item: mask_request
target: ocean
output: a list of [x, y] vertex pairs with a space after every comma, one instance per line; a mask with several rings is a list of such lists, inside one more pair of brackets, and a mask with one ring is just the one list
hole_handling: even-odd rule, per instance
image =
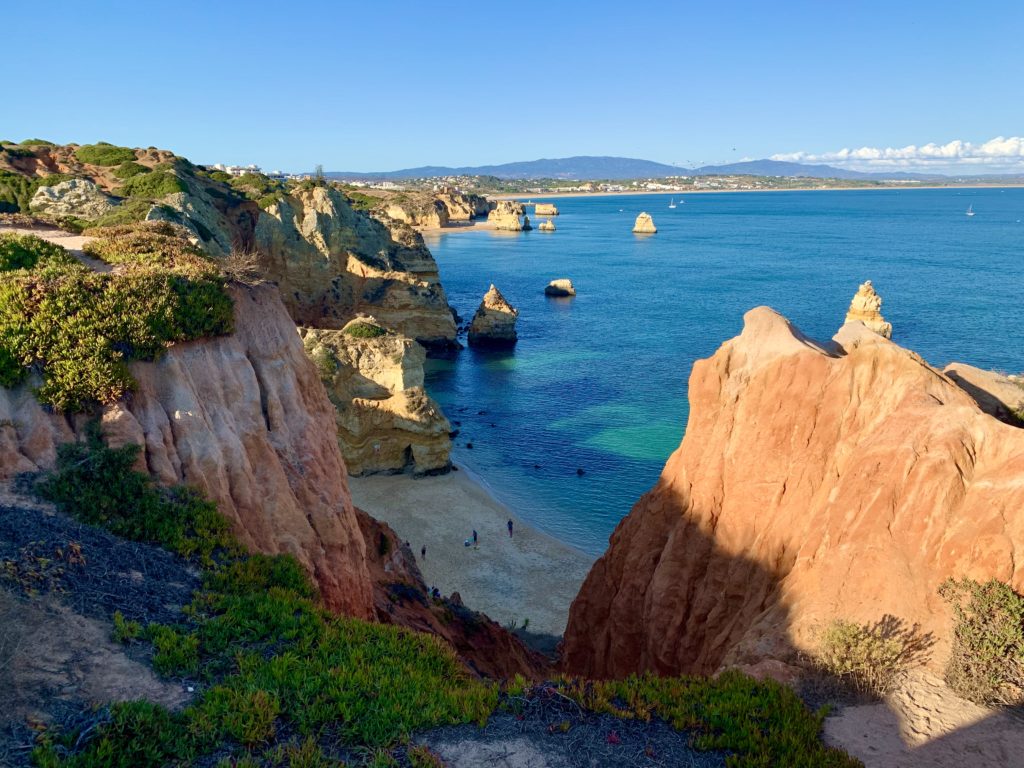
[[[427, 387], [460, 432], [454, 442], [453, 461], [469, 468], [524, 521], [594, 556], [603, 552], [614, 526], [656, 481], [665, 461], [682, 439], [688, 411], [686, 389], [692, 364], [741, 331], [743, 314], [753, 306], [771, 305], [811, 337], [828, 339], [838, 330], [859, 283], [870, 278], [884, 301], [882, 312], [894, 326], [893, 339], [940, 368], [953, 360], [1010, 372], [1024, 371], [1024, 306], [1024, 189], [885, 190], [692, 194], [671, 210], [666, 195], [557, 198], [556, 232], [503, 233], [483, 230], [445, 233], [427, 238], [452, 305], [468, 321], [492, 282], [519, 311], [519, 342], [512, 351], [463, 350], [451, 359], [428, 360]], [[551, 278], [572, 278], [579, 295], [571, 299], [546, 298], [542, 291]], [[633, 235], [630, 230], [638, 212], [649, 211], [659, 230], [655, 236]]]

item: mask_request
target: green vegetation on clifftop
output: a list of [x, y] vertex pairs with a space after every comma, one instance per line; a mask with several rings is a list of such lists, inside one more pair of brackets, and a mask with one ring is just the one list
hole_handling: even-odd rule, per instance
[[79, 162], [92, 165], [109, 166], [121, 165], [123, 163], [136, 160], [135, 151], [129, 148], [116, 146], [105, 142], [99, 142], [92, 145], [84, 145], [75, 150], [75, 157]]
[[[101, 238], [90, 245], [90, 254], [125, 267], [117, 273], [97, 273], [71, 259], [39, 258], [34, 266], [8, 272], [0, 286], [0, 383], [11, 387], [25, 380], [33, 369], [43, 374], [37, 394], [40, 401], [60, 411], [80, 411], [95, 403], [113, 403], [135, 386], [127, 365], [130, 360], [156, 360], [169, 344], [229, 333], [233, 323], [233, 304], [224, 289], [225, 280], [217, 268], [192, 249], [179, 229], [167, 224], [147, 224], [128, 230], [97, 231]], [[129, 241], [134, 252], [122, 245]]]

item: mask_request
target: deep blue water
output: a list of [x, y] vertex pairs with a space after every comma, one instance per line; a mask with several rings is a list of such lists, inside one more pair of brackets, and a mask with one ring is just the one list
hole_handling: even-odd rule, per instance
[[[519, 310], [519, 343], [512, 353], [464, 350], [452, 361], [430, 361], [426, 385], [461, 431], [455, 442], [454, 460], [474, 470], [522, 519], [589, 553], [601, 553], [614, 526], [656, 480], [663, 463], [682, 438], [687, 414], [686, 387], [691, 366], [741, 330], [743, 312], [764, 303], [780, 311], [811, 337], [830, 338], [840, 326], [859, 283], [870, 278], [883, 298], [883, 314], [894, 325], [894, 339], [939, 367], [954, 360], [1006, 371], [1024, 370], [1022, 291], [1024, 287], [1024, 189], [743, 193], [690, 195], [673, 211], [664, 195], [559, 199], [555, 233], [456, 232], [429, 238], [450, 302], [468, 320], [492, 281]], [[549, 299], [542, 292], [549, 279], [571, 277], [579, 293], [574, 299]], [[658, 235], [637, 237], [629, 232], [636, 214], [644, 209], [654, 215]], [[978, 215], [964, 216], [969, 203]]]

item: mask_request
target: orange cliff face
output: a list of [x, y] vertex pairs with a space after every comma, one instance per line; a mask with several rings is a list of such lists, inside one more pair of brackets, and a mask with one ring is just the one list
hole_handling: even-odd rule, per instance
[[[374, 615], [373, 589], [366, 557], [366, 546], [348, 492], [346, 470], [336, 439], [335, 412], [275, 287], [265, 285], [253, 288], [233, 287], [236, 332], [229, 336], [173, 345], [160, 361], [130, 365], [138, 387], [127, 400], [103, 409], [103, 430], [111, 446], [133, 443], [143, 446], [139, 469], [150, 472], [161, 484], [187, 483], [202, 490], [232, 522], [235, 532], [248, 548], [267, 553], [288, 553], [297, 557], [314, 577], [329, 608], [367, 619]], [[52, 466], [58, 444], [74, 439], [85, 428], [85, 417], [66, 418], [43, 410], [27, 385], [16, 390], [0, 390], [0, 479]]]
[[620, 677], [647, 669], [659, 673], [711, 673], [726, 666], [752, 666], [770, 659], [787, 663], [816, 647], [820, 631], [836, 617], [872, 623], [888, 615], [934, 639], [929, 663], [940, 668], [948, 654], [951, 615], [936, 590], [946, 577], [997, 578], [1024, 592], [1024, 431], [985, 415], [966, 393], [916, 355], [851, 322], [825, 347], [805, 338], [782, 316], [764, 306], [746, 314], [743, 333], [694, 366], [689, 385], [690, 417], [682, 444], [669, 459], [657, 485], [641, 499], [613, 533], [607, 553], [595, 564], [572, 606], [563, 648], [566, 671], [598, 677]]

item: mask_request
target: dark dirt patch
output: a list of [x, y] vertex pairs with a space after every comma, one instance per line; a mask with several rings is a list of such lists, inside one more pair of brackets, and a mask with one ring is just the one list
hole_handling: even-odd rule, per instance
[[488, 766], [515, 768], [592, 768], [620, 765], [624, 768], [652, 768], [658, 766], [677, 766], [683, 768], [715, 768], [725, 765], [725, 755], [720, 752], [700, 752], [690, 747], [690, 734], [676, 730], [663, 721], [625, 720], [584, 711], [572, 701], [544, 687], [539, 687], [531, 698], [510, 698], [506, 704], [518, 710], [518, 714], [503, 713], [492, 716], [484, 728], [468, 725], [436, 729], [418, 736], [412, 741], [428, 746], [440, 756], [450, 768], [472, 768]]

